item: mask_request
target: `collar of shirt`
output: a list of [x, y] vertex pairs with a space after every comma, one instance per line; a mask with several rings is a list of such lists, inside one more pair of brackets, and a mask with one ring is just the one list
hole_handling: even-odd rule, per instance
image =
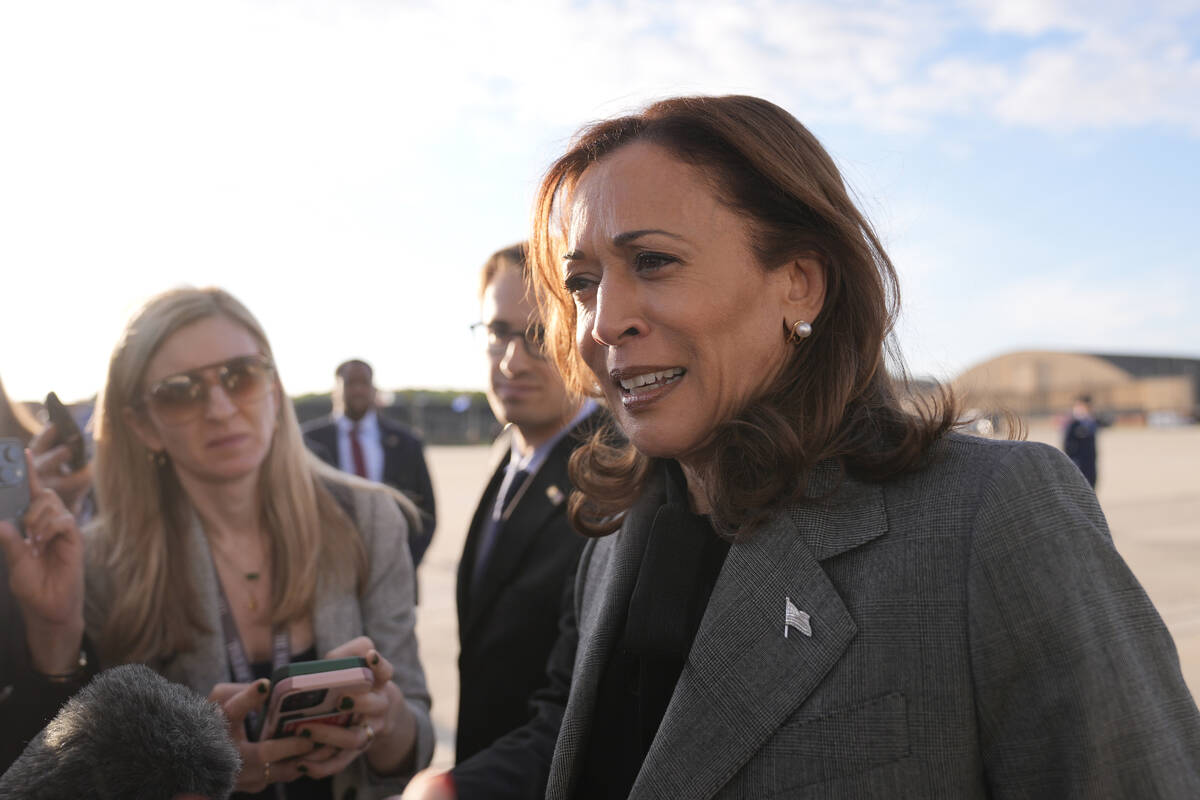
[[521, 454], [514, 436], [510, 444], [510, 456], [507, 469], [511, 474], [519, 470], [524, 470], [531, 474], [535, 474], [549, 454], [564, 436], [597, 409], [596, 400], [586, 397], [579, 411], [571, 420], [549, 439], [527, 454]]
[[493, 509], [493, 518], [499, 519], [503, 512], [502, 504], [503, 498], [507, 495], [508, 489], [518, 472], [524, 470], [528, 475], [525, 480], [532, 480], [553, 449], [563, 437], [596, 410], [597, 404], [593, 398], [586, 398], [576, 415], [553, 436], [545, 442], [528, 453], [522, 454], [517, 446], [515, 436], [510, 445], [510, 456], [505, 471], [505, 476], [497, 492], [496, 503]]
[[[379, 428], [377, 415], [374, 409], [369, 409], [358, 422], [359, 430], [360, 434], [377, 438], [379, 434]], [[340, 434], [348, 435], [352, 430], [355, 422], [344, 415], [339, 415], [336, 421], [338, 428]]]

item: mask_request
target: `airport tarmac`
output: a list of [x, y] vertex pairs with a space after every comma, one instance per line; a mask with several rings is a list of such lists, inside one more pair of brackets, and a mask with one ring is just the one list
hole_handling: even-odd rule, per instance
[[[1148, 592], [1176, 640], [1184, 675], [1195, 696], [1200, 689], [1200, 426], [1161, 428], [1113, 428], [1101, 430], [1099, 442], [1098, 493], [1117, 548]], [[490, 447], [433, 446], [426, 449], [437, 497], [438, 524], [434, 540], [420, 569], [420, 601], [417, 628], [422, 660], [433, 699], [432, 716], [439, 741], [433, 765], [445, 767], [452, 765], [457, 696], [457, 630], [454, 593], [457, 564], [470, 519], [489, 472]], [[1059, 433], [1051, 426], [1031, 427], [1027, 438], [1059, 445]]]

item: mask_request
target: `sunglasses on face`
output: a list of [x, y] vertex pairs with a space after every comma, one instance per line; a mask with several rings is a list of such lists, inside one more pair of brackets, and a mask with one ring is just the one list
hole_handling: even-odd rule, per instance
[[144, 403], [163, 423], [171, 425], [184, 423], [202, 416], [207, 408], [211, 386], [219, 385], [232, 402], [242, 407], [263, 397], [271, 383], [274, 365], [264, 356], [256, 354], [236, 358], [166, 377], [149, 388], [142, 399]]
[[471, 325], [471, 330], [477, 337], [485, 339], [488, 355], [501, 356], [507, 351], [510, 341], [519, 338], [528, 355], [539, 360], [545, 357], [544, 345], [545, 329], [542, 324], [533, 324], [524, 329], [516, 329], [503, 322], [490, 323], [478, 322]]

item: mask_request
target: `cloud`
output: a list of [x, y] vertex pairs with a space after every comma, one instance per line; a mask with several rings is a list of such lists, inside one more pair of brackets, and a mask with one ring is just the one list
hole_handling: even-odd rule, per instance
[[1137, 47], [1135, 43], [1108, 34], [1095, 36], [1069, 47], [1039, 49], [1027, 58], [1009, 86], [997, 96], [992, 110], [1001, 120], [1030, 127], [1057, 131], [1082, 129], [1133, 128], [1161, 125], [1200, 135], [1200, 61], [1182, 43], [1151, 51]]
[[[435, 135], [433, 121], [466, 124], [493, 117], [508, 125], [572, 128], [581, 121], [635, 106], [652, 97], [689, 91], [748, 91], [774, 98], [803, 116], [891, 129], [925, 129], [944, 119], [983, 113], [1005, 123], [1052, 130], [1165, 124], [1200, 134], [1200, 59], [1196, 54], [1197, 13], [1192, 3], [1061, 0], [971, 0], [967, 2], [819, 2], [815, 0], [669, 0], [653, 3], [547, 0], [509, 5], [436, 0], [419, 3], [251, 3], [222, 0], [187, 7], [143, 1], [79, 6], [70, 14], [50, 15], [22, 9], [4, 11], [9, 35], [6, 74], [38, 78], [12, 82], [4, 91], [59, 117], [50, 97], [71, 99], [75, 118], [145, 113], [147, 105], [162, 106], [156, 124], [141, 131], [98, 129], [99, 137], [129, 136], [152, 145], [157, 135], [184, 124], [207, 133], [225, 147], [234, 136], [255, 141], [258, 128], [280, 119], [338, 134], [349, 124], [368, 142], [403, 128], [408, 137], [424, 142]], [[288, 140], [274, 143], [280, 155], [293, 154]], [[242, 121], [235, 132], [226, 128], [229, 117]], [[226, 115], [204, 115], [205, 107], [222, 109]]]
[[988, 357], [1019, 350], [1036, 349], [1093, 352], [1134, 352], [1147, 355], [1195, 355], [1195, 342], [1200, 340], [1200, 323], [1190, 309], [1200, 287], [1181, 265], [1164, 265], [1145, 269], [1123, 281], [1101, 280], [1092, 271], [1076, 268], [990, 283], [977, 279], [971, 292], [950, 291], [925, 279], [907, 282], [906, 309], [898, 333], [915, 373], [948, 378]]
[[[0, 256], [12, 296], [37, 297], [45, 275], [82, 290], [69, 315], [93, 329], [116, 330], [126, 301], [183, 281], [226, 284], [262, 309], [278, 295], [280, 274], [296, 285], [320, 282], [339, 269], [372, 276], [376, 288], [343, 331], [334, 320], [324, 329], [332, 350], [371, 335], [387, 342], [417, 340], [441, 325], [456, 331], [472, 312], [474, 268], [493, 248], [522, 235], [536, 177], [580, 124], [676, 93], [746, 92], [771, 98], [817, 129], [835, 129], [874, 154], [849, 165], [869, 188], [887, 158], [907, 159], [917, 136], [890, 148], [891, 131], [948, 132], [939, 146], [969, 166], [971, 151], [988, 152], [964, 130], [972, 125], [1064, 132], [1161, 125], [1196, 136], [1200, 77], [1194, 3], [990, 2], [759, 0], [536, 0], [520, 3], [358, 0], [211, 0], [200, 5], [131, 0], [108, 2], [0, 3], [0, 101], [9, 123], [0, 128]], [[447, 360], [396, 367], [423, 371], [395, 382], [453, 383]], [[878, 214], [902, 232], [914, 224], [890, 189]], [[69, 342], [40, 361], [65, 361], [73, 351]], [[420, 292], [410, 291], [417, 268], [432, 280]], [[378, 315], [388, 324], [364, 329]]]
[[1003, 68], [1007, 79], [990, 90], [986, 108], [1003, 122], [1056, 131], [1083, 129], [1130, 128], [1164, 125], [1200, 136], [1200, 58], [1195, 49], [1200, 27], [1200, 8], [1188, 0], [1149, 2], [1140, 0], [986, 0], [971, 3], [985, 31], [1022, 37], [1033, 47], [1017, 64]]

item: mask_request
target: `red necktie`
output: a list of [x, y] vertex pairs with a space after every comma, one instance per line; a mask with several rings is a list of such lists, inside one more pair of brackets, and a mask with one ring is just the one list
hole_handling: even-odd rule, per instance
[[359, 438], [359, 426], [358, 422], [353, 422], [350, 434], [350, 445], [355, 474], [363, 478], [367, 478], [367, 473], [364, 454]]

